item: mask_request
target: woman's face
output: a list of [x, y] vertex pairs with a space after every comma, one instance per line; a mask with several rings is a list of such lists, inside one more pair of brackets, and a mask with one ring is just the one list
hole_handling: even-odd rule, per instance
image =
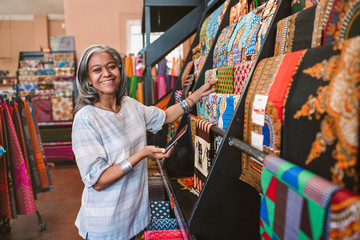
[[106, 95], [116, 95], [116, 88], [120, 85], [121, 77], [120, 70], [116, 61], [109, 52], [100, 52], [98, 53], [94, 53], [90, 58], [88, 64], [89, 77], [88, 80], [92, 87], [96, 89], [100, 97]]

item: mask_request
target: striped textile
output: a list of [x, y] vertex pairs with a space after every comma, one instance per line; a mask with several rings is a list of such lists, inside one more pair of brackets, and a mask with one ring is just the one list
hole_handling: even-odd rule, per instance
[[79, 230], [79, 234], [84, 238], [107, 240], [123, 239], [127, 240], [134, 236], [146, 227], [149, 222], [149, 205], [147, 163], [146, 159], [142, 160], [134, 167], [135, 171], [123, 177], [102, 191], [96, 191], [91, 187], [96, 183], [103, 172], [112, 165], [118, 164], [138, 152], [146, 146], [146, 130], [155, 133], [161, 129], [165, 120], [165, 112], [155, 107], [147, 107], [129, 97], [123, 97], [120, 113], [116, 113], [104, 110], [88, 105], [82, 108], [75, 116], [72, 132], [72, 145], [78, 167], [83, 181], [85, 185], [82, 197], [82, 204], [75, 223]]

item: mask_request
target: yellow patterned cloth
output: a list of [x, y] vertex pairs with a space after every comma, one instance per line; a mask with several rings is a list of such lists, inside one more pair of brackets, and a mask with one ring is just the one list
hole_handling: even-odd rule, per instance
[[73, 118], [73, 113], [72, 115], [73, 107], [73, 98], [67, 98], [57, 97], [53, 97], [52, 99], [51, 97], [52, 109], [52, 120], [58, 121], [62, 120], [72, 120]]

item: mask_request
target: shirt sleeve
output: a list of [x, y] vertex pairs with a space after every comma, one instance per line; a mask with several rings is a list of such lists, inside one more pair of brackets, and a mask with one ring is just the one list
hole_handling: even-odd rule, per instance
[[162, 126], [164, 125], [166, 116], [165, 111], [154, 106], [148, 106], [142, 105], [144, 114], [144, 116], [146, 127], [147, 130], [155, 134], [157, 131], [161, 130]]
[[76, 162], [80, 172], [82, 180], [86, 186], [90, 188], [97, 182], [101, 175], [106, 169], [110, 167], [108, 163], [108, 158], [105, 150], [103, 146], [101, 137], [99, 133], [89, 119], [81, 115], [76, 115], [74, 121], [72, 129], [72, 148], [75, 155]]

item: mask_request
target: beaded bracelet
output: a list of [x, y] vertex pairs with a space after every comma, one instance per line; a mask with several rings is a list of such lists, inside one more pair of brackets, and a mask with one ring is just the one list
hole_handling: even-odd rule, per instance
[[124, 173], [124, 175], [126, 175], [134, 171], [134, 168], [128, 160], [124, 160], [126, 161], [123, 161], [119, 164], [121, 167]]
[[189, 113], [190, 111], [190, 109], [188, 103], [184, 100], [179, 103], [179, 104], [182, 109], [183, 109], [185, 113]]

